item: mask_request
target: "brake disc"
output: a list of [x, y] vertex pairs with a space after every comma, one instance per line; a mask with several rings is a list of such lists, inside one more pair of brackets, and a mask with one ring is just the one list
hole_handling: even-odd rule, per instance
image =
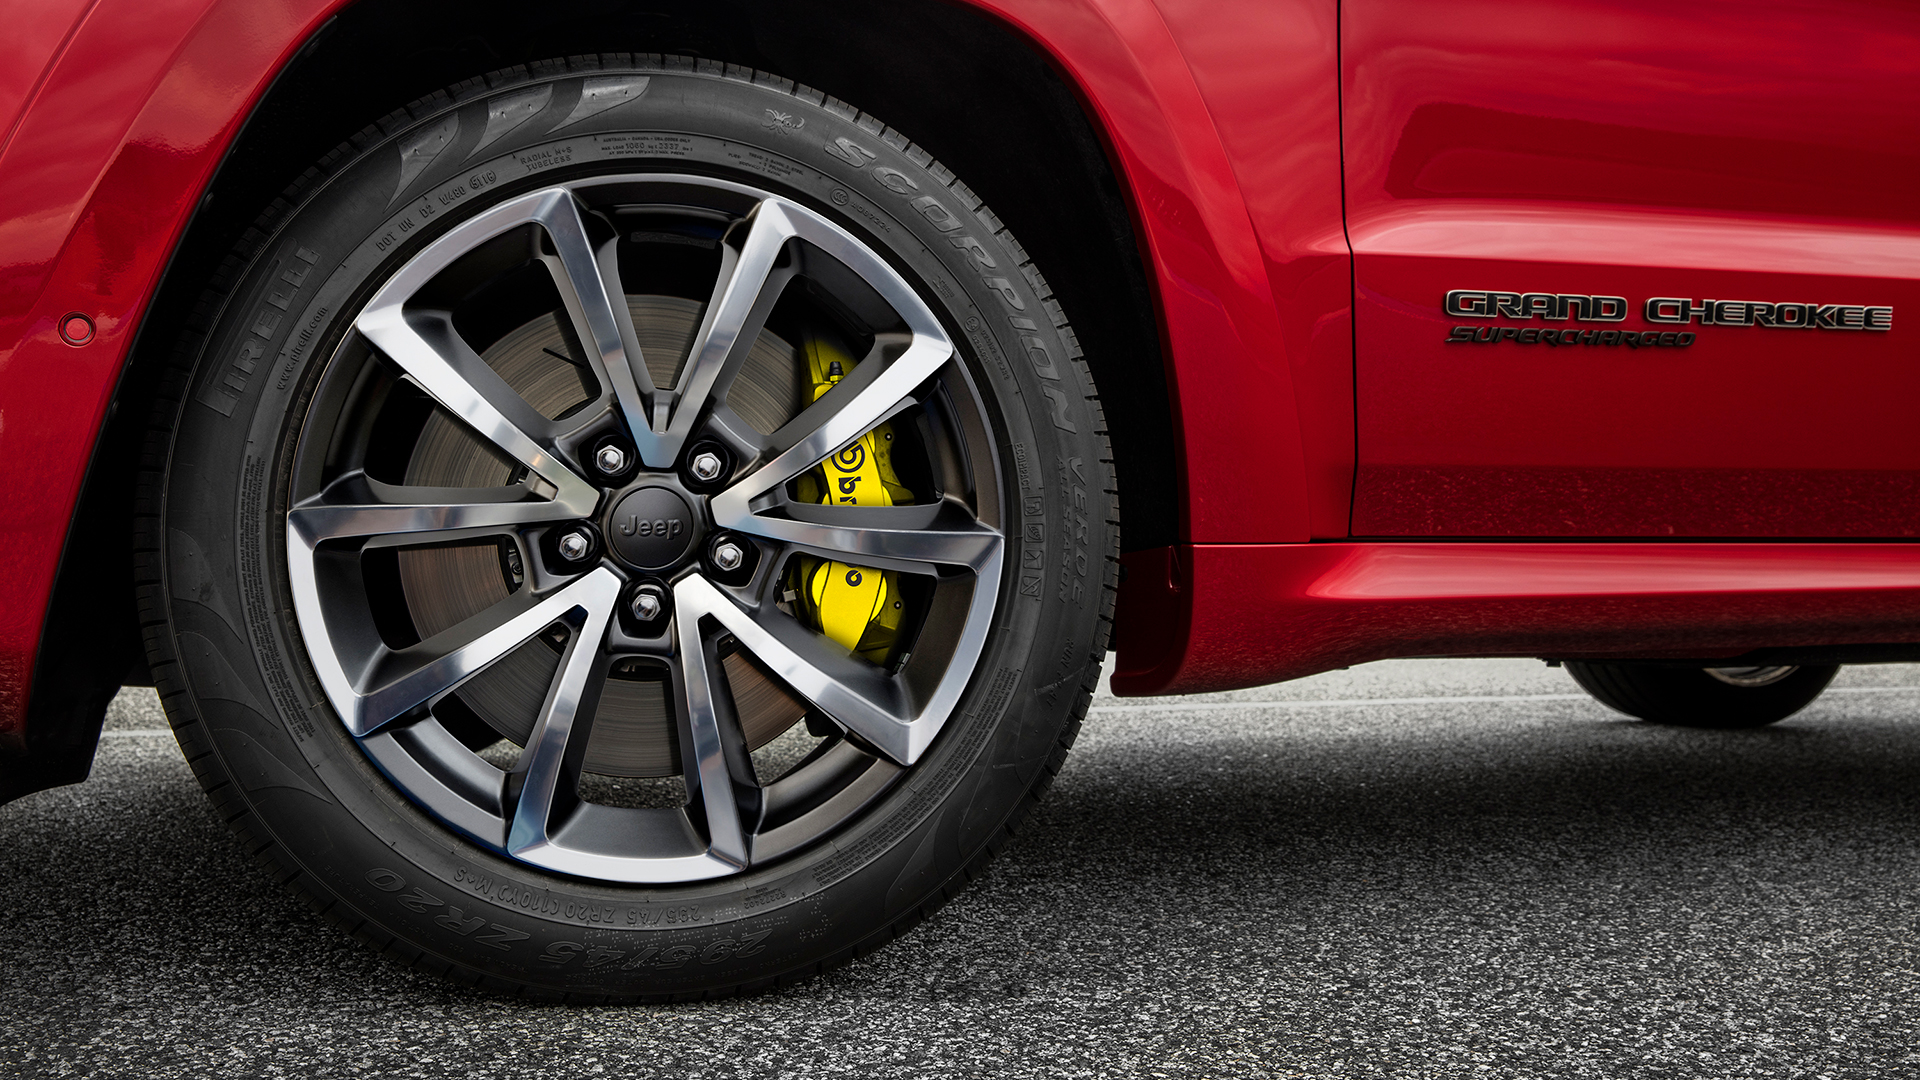
[[[649, 667], [612, 671], [592, 723], [583, 772], [626, 778], [678, 776], [682, 771], [677, 725], [665, 682]], [[424, 639], [506, 599], [523, 573], [509, 544], [489, 541], [402, 550], [397, 554], [402, 591], [417, 634]], [[554, 419], [592, 399], [593, 389], [581, 349], [563, 321], [547, 313], [508, 333], [482, 353], [483, 359], [539, 413]], [[536, 637], [468, 681], [456, 696], [500, 736], [523, 747], [531, 732], [560, 659], [560, 642]], [[407, 484], [448, 487], [500, 486], [513, 482], [515, 466], [438, 410], [428, 417], [413, 447], [404, 478]], [[776, 430], [800, 410], [800, 364], [792, 346], [776, 334], [762, 332], [728, 396], [734, 411], [765, 434]], [[650, 376], [659, 387], [673, 386], [703, 314], [700, 302], [670, 296], [630, 295], [627, 302]], [[806, 706], [742, 653], [725, 655], [722, 665], [749, 750], [757, 750], [789, 729], [806, 714]]]

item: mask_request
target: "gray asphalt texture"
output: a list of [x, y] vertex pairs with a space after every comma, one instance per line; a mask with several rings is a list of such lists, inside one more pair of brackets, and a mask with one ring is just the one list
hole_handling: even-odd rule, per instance
[[984, 879], [892, 948], [786, 993], [662, 1009], [531, 1006], [469, 993], [389, 964], [319, 920], [256, 869], [214, 818], [170, 738], [149, 691], [121, 695], [91, 780], [0, 807], [0, 875], [7, 930], [0, 942], [0, 1073], [28, 1076], [230, 1077], [1209, 1076], [1872, 1077], [1920, 1072], [1915, 930], [1920, 902], [1920, 666], [1853, 668], [1811, 709], [1775, 728], [1734, 734], [1667, 730], [1626, 720], [1585, 699], [1564, 673], [1525, 661], [1399, 661], [1238, 694], [1156, 703], [1102, 697], [1042, 811]]

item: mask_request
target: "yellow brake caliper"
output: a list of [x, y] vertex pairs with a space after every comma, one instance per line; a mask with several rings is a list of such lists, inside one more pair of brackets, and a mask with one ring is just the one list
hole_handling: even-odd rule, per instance
[[[803, 555], [798, 561], [795, 591], [802, 615], [830, 639], [872, 663], [886, 664], [896, 639], [903, 608], [894, 573]], [[913, 502], [912, 494], [899, 480], [890, 461], [894, 430], [884, 422], [801, 478], [798, 491], [803, 500], [852, 506], [881, 507]], [[830, 341], [810, 335], [802, 341], [811, 383], [811, 400], [817, 401], [854, 368], [856, 362]]]

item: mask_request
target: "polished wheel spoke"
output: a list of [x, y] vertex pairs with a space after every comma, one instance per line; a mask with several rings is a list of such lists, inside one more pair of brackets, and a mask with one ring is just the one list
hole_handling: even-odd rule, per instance
[[[360, 738], [448, 692], [557, 621], [563, 621], [577, 612], [610, 611], [620, 586], [618, 577], [606, 569], [596, 569], [541, 600], [521, 593], [414, 645], [403, 649], [377, 648], [343, 690], [349, 704], [342, 716], [350, 733]], [[329, 673], [321, 671], [323, 684]]]
[[850, 388], [835, 387], [788, 426], [802, 428], [783, 452], [711, 500], [716, 522], [722, 527], [751, 531], [754, 501], [801, 475], [887, 420], [914, 405], [914, 392], [946, 363], [953, 353], [948, 341], [916, 336], [906, 350], [866, 384]]
[[726, 523], [734, 529], [787, 544], [807, 553], [854, 564], [935, 575], [945, 568], [963, 567], [977, 574], [996, 558], [1005, 539], [999, 531], [978, 521], [966, 508], [950, 500], [932, 504], [879, 508], [863, 508], [785, 503], [777, 513], [749, 514]]
[[430, 396], [463, 423], [556, 488], [557, 498], [579, 517], [591, 512], [599, 493], [550, 449], [558, 433], [547, 419], [539, 415], [462, 341], [445, 314], [432, 312], [409, 316], [396, 307], [364, 313], [356, 324], [361, 333]]
[[[591, 512], [597, 493], [555, 451], [562, 427], [538, 413], [465, 342], [447, 312], [414, 301], [423, 288], [475, 246], [516, 228], [533, 223], [546, 231], [557, 251], [556, 283], [578, 325], [584, 326], [590, 364], [605, 383], [619, 386], [609, 370], [609, 350], [621, 369], [628, 368], [621, 325], [624, 305], [612, 305], [572, 195], [562, 187], [518, 197], [461, 224], [422, 250], [378, 291], [354, 323], [357, 331], [454, 417], [555, 487], [558, 500], [579, 517]], [[619, 398], [624, 412], [629, 399]]]
[[775, 266], [788, 241], [797, 235], [794, 219], [783, 202], [771, 199], [760, 202], [744, 222], [745, 235], [737, 250], [731, 244], [722, 243], [722, 265], [701, 322], [692, 342], [678, 400], [668, 431], [675, 451], [690, 435], [708, 399], [724, 389], [719, 383], [729, 362], [739, 349], [751, 347], [760, 327], [790, 275], [776, 273]]
[[570, 509], [555, 501], [538, 497], [529, 483], [493, 488], [441, 488], [391, 485], [376, 481], [357, 471], [330, 484], [323, 492], [288, 510], [289, 531], [306, 549], [329, 540], [354, 537], [378, 537], [390, 543], [439, 541], [472, 535], [506, 532], [521, 527], [571, 518]]
[[521, 780], [508, 836], [509, 852], [536, 862], [552, 844], [551, 829], [555, 813], [577, 779], [579, 752], [584, 746], [587, 724], [605, 678], [601, 655], [620, 585], [611, 573], [602, 569], [582, 580], [577, 602], [568, 606], [562, 618], [570, 638], [518, 767]]
[[610, 386], [643, 462], [656, 469], [672, 465], [674, 456], [655, 430], [666, 392], [654, 386], [644, 362], [620, 281], [616, 237], [606, 240], [596, 251], [591, 242], [576, 199], [558, 188], [540, 207], [538, 220], [546, 230], [556, 253], [544, 257], [582, 343], [587, 347], [589, 365], [605, 386]]
[[734, 637], [804, 698], [898, 764], [911, 765], [918, 757], [933, 734], [923, 725], [916, 725], [900, 683], [883, 671], [852, 657], [826, 639], [783, 617], [763, 620], [744, 610], [702, 577], [692, 575], [675, 585], [675, 599], [682, 621], [710, 618]]
[[683, 678], [689, 745], [683, 748], [689, 779], [695, 782], [708, 827], [712, 853], [744, 865], [747, 861], [747, 843], [734, 790], [734, 778], [728, 762], [728, 740], [738, 734], [722, 723], [716, 698], [717, 674], [702, 629], [703, 615], [709, 614], [702, 605], [725, 599], [698, 587], [707, 584], [697, 576], [685, 579], [675, 590], [677, 604], [685, 604], [681, 597], [694, 596], [694, 607], [681, 606], [676, 624], [676, 645]]

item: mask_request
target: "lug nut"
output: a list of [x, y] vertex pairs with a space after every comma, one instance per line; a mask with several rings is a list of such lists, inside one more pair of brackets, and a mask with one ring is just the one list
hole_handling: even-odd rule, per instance
[[732, 456], [723, 444], [710, 439], [689, 446], [682, 467], [682, 479], [690, 488], [703, 493], [711, 492], [724, 483], [731, 470]]
[[634, 617], [641, 623], [653, 623], [663, 615], [666, 609], [664, 592], [660, 586], [650, 583], [645, 583], [637, 587], [631, 599], [630, 608]]
[[600, 471], [607, 475], [617, 475], [627, 467], [627, 454], [618, 445], [607, 445], [600, 448], [595, 455], [595, 462]]
[[595, 526], [585, 521], [561, 522], [546, 532], [539, 542], [540, 561], [548, 573], [560, 576], [572, 576], [590, 568], [603, 549], [599, 533]]
[[705, 563], [709, 576], [718, 583], [736, 587], [745, 586], [753, 579], [760, 557], [760, 551], [751, 539], [734, 533], [718, 533], [709, 538], [705, 554]]
[[571, 562], [578, 562], [586, 556], [591, 546], [591, 541], [582, 531], [574, 530], [563, 534], [556, 543], [557, 550], [563, 558]]

